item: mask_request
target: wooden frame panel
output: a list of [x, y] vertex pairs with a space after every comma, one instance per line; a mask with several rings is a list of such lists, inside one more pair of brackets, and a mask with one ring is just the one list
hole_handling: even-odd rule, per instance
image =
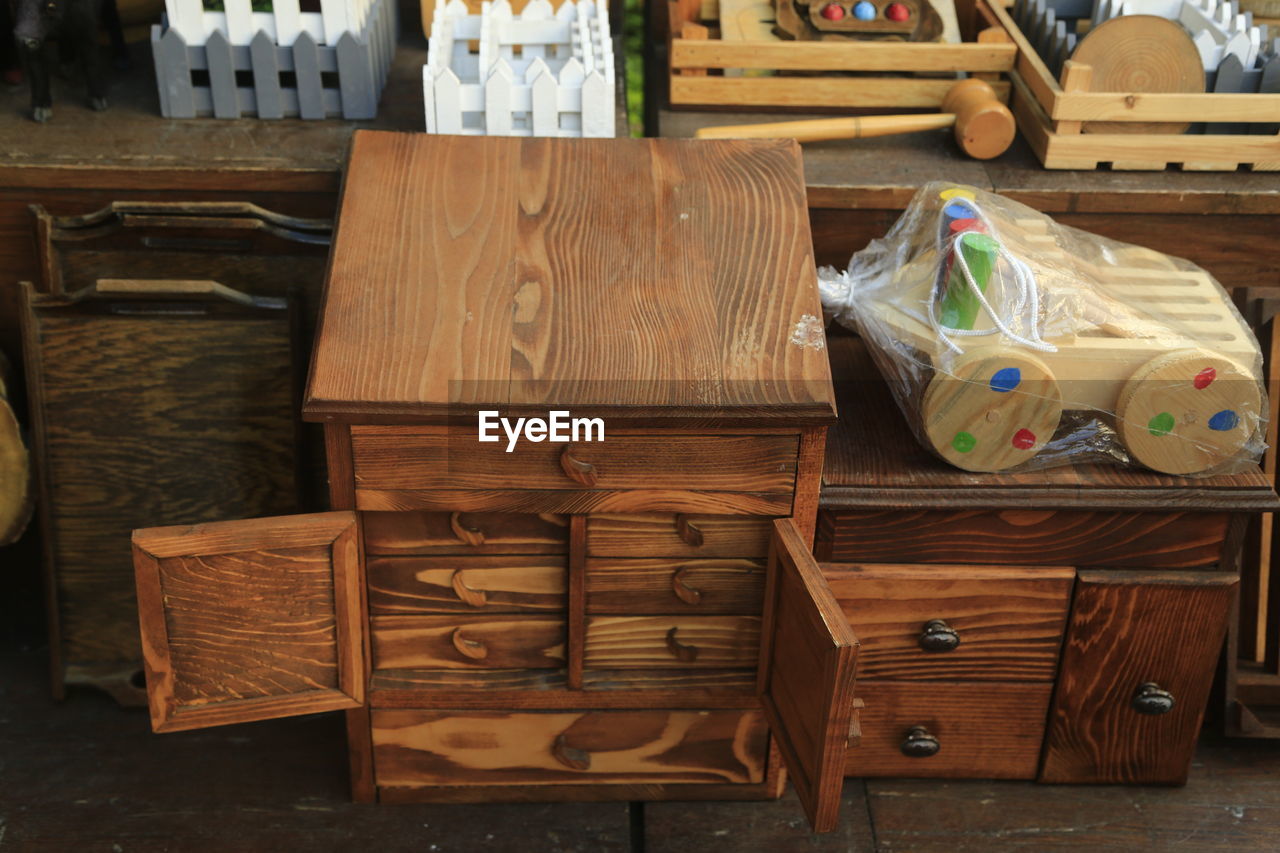
[[[141, 632], [153, 729], [159, 733], [363, 706], [365, 696], [365, 650], [362, 633], [361, 550], [357, 520], [353, 512], [329, 513], [138, 530], [133, 537]], [[254, 599], [237, 600], [227, 590], [243, 583], [245, 569], [254, 569], [257, 586]], [[255, 663], [254, 675], [271, 684], [270, 689], [235, 679], [249, 659]], [[178, 596], [165, 583], [181, 584], [187, 592]], [[316, 579], [320, 566], [331, 569], [327, 579]], [[226, 606], [216, 613], [208, 605], [221, 600]], [[189, 595], [195, 606], [187, 608], [183, 601]], [[319, 684], [317, 676], [334, 683]]]

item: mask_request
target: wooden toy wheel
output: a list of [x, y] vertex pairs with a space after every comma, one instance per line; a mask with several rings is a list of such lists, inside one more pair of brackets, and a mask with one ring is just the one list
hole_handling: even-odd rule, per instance
[[925, 393], [921, 410], [926, 433], [934, 449], [950, 463], [965, 470], [990, 472], [1010, 468], [1032, 458], [1053, 435], [1062, 414], [1061, 390], [1048, 367], [1036, 357], [1021, 351], [987, 346], [959, 356], [948, 373], [936, 372]]
[[1261, 396], [1256, 378], [1244, 367], [1224, 357], [1205, 350], [1183, 350], [1157, 356], [1137, 370], [1124, 386], [1117, 403], [1117, 429], [1127, 449], [1140, 464], [1159, 472], [1171, 474], [1191, 474], [1210, 470], [1235, 457], [1247, 444], [1260, 422]]

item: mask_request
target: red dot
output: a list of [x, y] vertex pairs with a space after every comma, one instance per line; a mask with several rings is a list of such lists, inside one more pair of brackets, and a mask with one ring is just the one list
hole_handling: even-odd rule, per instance
[[1202, 390], [1210, 385], [1216, 379], [1216, 370], [1211, 367], [1206, 367], [1196, 375], [1193, 381], [1194, 387], [1198, 390]]
[[822, 16], [827, 19], [833, 21], [839, 21], [845, 16], [845, 12], [842, 7], [834, 3], [830, 3], [824, 7], [821, 11]]
[[910, 16], [910, 11], [906, 6], [900, 3], [890, 3], [886, 9], [885, 14], [890, 21], [901, 22], [908, 20]]
[[1015, 433], [1012, 439], [1012, 444], [1016, 449], [1024, 450], [1032, 448], [1036, 442], [1036, 438], [1035, 434], [1026, 428], [1022, 428]]

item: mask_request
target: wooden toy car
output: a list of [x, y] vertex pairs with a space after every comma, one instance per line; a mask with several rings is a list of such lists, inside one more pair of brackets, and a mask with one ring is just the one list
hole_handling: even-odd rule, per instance
[[[1264, 416], [1255, 342], [1219, 287], [1203, 270], [1181, 268], [1164, 254], [1137, 247], [1120, 249], [1113, 264], [1098, 265], [1066, 256], [1050, 232], [1048, 218], [1017, 219], [999, 235], [1005, 248], [1015, 255], [1059, 256], [1062, 262], [1040, 270], [1041, 286], [1074, 312], [1073, 321], [1045, 331], [1044, 340], [1056, 351], [1039, 351], [1005, 342], [1003, 336], [955, 339], [963, 353], [953, 353], [928, 321], [891, 305], [881, 316], [895, 337], [930, 359], [932, 374], [918, 402], [923, 431], [933, 449], [953, 465], [970, 471], [995, 472], [1029, 461], [1050, 443], [1065, 411], [1113, 413], [1117, 438], [1135, 461], [1158, 472], [1187, 475], [1214, 470], [1245, 452], [1256, 435]], [[933, 297], [934, 278], [917, 270], [898, 279], [919, 282], [901, 304], [923, 304]], [[991, 317], [983, 307], [975, 328], [989, 328]], [[1071, 270], [1083, 272], [1098, 285], [1072, 279]], [[920, 263], [937, 264], [938, 258], [930, 252]]]

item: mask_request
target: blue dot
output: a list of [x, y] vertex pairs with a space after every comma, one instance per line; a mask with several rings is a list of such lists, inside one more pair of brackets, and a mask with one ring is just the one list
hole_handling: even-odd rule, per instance
[[1239, 424], [1239, 416], [1233, 411], [1228, 409], [1219, 411], [1209, 418], [1208, 425], [1211, 430], [1218, 431], [1228, 431], [1233, 429]]
[[872, 20], [876, 18], [876, 10], [872, 3], [862, 0], [854, 6], [853, 11], [855, 17], [860, 20], [867, 21]]
[[1009, 392], [1013, 390], [1020, 384], [1021, 378], [1020, 369], [1015, 367], [1007, 367], [999, 370], [993, 375], [990, 381], [990, 386], [993, 391], [1001, 393]]
[[964, 202], [952, 202], [944, 208], [944, 215], [951, 220], [974, 218], [975, 214], [972, 208]]

